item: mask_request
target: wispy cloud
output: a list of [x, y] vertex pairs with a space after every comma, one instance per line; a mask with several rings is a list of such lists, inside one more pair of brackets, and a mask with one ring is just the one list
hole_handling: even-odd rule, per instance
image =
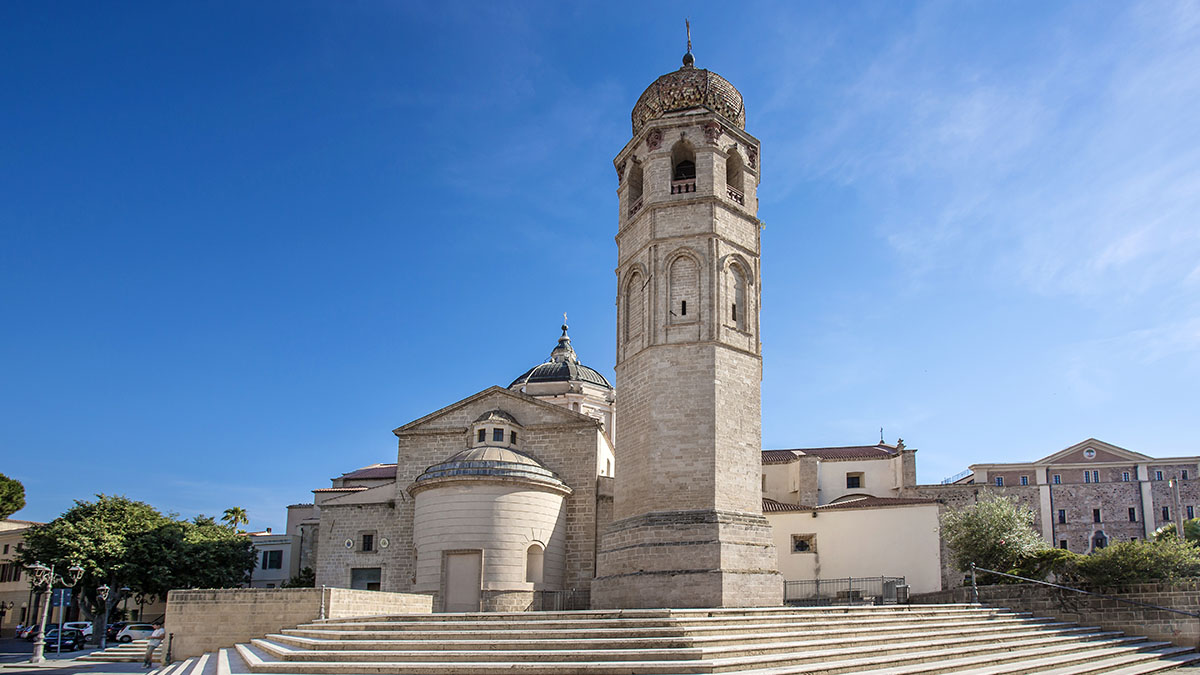
[[890, 203], [880, 234], [912, 263], [909, 270], [917, 276], [939, 268], [975, 269], [1005, 283], [1013, 280], [1038, 293], [1083, 296], [1135, 295], [1175, 287], [1194, 279], [1200, 252], [1200, 126], [1193, 121], [1200, 90], [1200, 7], [1197, 3], [1146, 3], [1098, 27], [1093, 17], [1062, 17], [1064, 29], [1028, 38], [1043, 45], [1036, 69], [1019, 61], [1004, 69], [981, 63], [936, 61], [927, 45], [950, 26], [938, 4], [914, 12], [911, 28], [879, 52], [858, 78], [848, 82], [803, 136], [784, 151], [804, 159], [793, 170], [797, 179], [828, 180], [875, 193], [877, 199]]

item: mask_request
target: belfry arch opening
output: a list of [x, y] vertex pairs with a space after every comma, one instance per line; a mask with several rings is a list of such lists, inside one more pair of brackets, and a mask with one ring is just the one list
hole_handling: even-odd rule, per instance
[[744, 166], [740, 156], [736, 151], [730, 153], [726, 161], [726, 179], [727, 193], [729, 197], [740, 204], [744, 204]]
[[694, 150], [688, 142], [681, 140], [672, 147], [672, 194], [695, 192], [696, 186], [696, 158]]
[[640, 163], [634, 161], [629, 169], [627, 180], [628, 190], [628, 201], [632, 205], [639, 201], [643, 195], [643, 170]]

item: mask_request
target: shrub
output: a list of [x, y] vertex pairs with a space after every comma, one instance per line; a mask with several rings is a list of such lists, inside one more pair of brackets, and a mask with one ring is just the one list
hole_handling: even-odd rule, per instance
[[1082, 581], [1099, 586], [1108, 586], [1200, 576], [1200, 549], [1190, 544], [1172, 538], [1159, 541], [1138, 540], [1117, 543], [1087, 556], [1080, 556], [1076, 564], [1077, 574]]

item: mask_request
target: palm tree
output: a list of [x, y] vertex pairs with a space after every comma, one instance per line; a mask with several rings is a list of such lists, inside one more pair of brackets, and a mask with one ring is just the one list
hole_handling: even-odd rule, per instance
[[249, 520], [245, 509], [241, 507], [232, 507], [225, 510], [222, 519], [230, 528], [237, 528], [239, 525], [248, 524]]

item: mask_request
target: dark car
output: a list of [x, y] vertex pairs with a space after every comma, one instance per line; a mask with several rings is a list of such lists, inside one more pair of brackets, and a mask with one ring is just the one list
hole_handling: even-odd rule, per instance
[[119, 621], [108, 624], [106, 631], [106, 636], [108, 640], [116, 640], [117, 636], [124, 627], [131, 622], [125, 621]]
[[47, 631], [44, 641], [46, 650], [58, 652], [61, 644], [61, 651], [73, 651], [82, 649], [85, 643], [86, 639], [82, 631], [71, 628], [65, 628], [61, 630], [61, 640], [60, 637], [60, 632], [58, 628]]

